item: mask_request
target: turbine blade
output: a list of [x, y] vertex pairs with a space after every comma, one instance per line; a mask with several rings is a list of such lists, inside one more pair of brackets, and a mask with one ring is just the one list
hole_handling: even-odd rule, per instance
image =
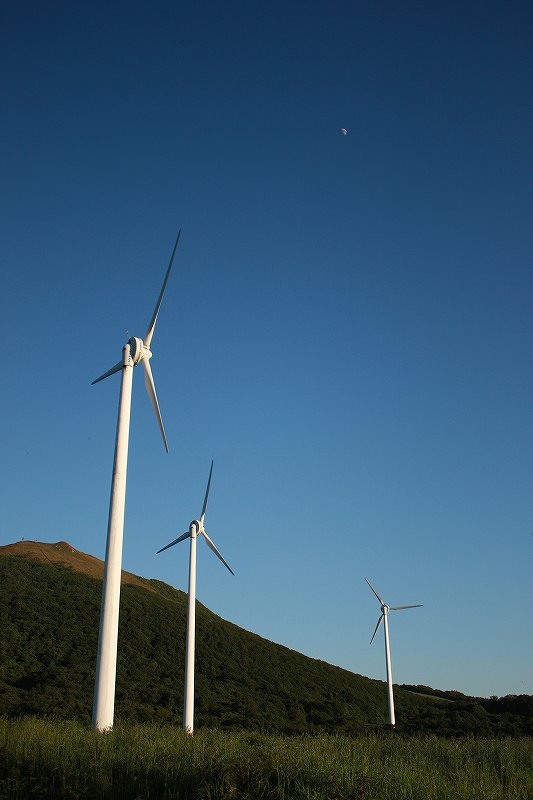
[[168, 544], [164, 547], [157, 551], [156, 554], [158, 554], [164, 551], [178, 543], [190, 537], [190, 531], [187, 531], [187, 532], [183, 534], [179, 537]]
[[148, 357], [143, 356], [141, 360], [143, 364], [145, 376], [145, 386], [153, 406], [163, 439], [167, 454], [169, 450], [164, 428], [157, 397], [152, 373]]
[[213, 542], [204, 530], [202, 532], [206, 540], [207, 544], [210, 548], [217, 556], [227, 568], [231, 573], [231, 574], [235, 576], [235, 574], [229, 565], [223, 557]]
[[418, 607], [422, 607], [424, 605], [422, 604], [418, 604], [414, 605], [405, 605], [394, 607], [390, 607], [390, 611], [400, 610]]
[[382, 622], [384, 615], [382, 612], [375, 627], [374, 632], [370, 641], [370, 644], [372, 644], [376, 634], [381, 622]]
[[144, 344], [149, 350], [158, 314], [166, 287], [180, 236], [181, 230], [178, 233], [164, 280], [158, 300], [144, 340]]
[[207, 486], [203, 505], [200, 520], [200, 524], [202, 528], [207, 506], [209, 493], [214, 461], [212, 459], [211, 466]]
[[377, 592], [368, 579], [365, 576], [365, 580], [379, 601], [380, 601], [381, 605], [385, 605], [384, 601], [382, 599]]
[[93, 381], [90, 385], [93, 385], [113, 374], [121, 370], [123, 366], [123, 360], [119, 362], [109, 370]]

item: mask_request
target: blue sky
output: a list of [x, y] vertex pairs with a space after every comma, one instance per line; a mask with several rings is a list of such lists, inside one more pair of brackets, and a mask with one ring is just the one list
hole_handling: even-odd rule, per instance
[[237, 574], [234, 579], [200, 542], [197, 598], [226, 619], [301, 652], [382, 680], [385, 673], [383, 642], [368, 643], [380, 609], [364, 580], [365, 574], [391, 604], [421, 603], [425, 606], [390, 618], [394, 680], [483, 695], [532, 692], [533, 649], [527, 623], [531, 610], [532, 500], [531, 187], [531, 6], [525, 2], [443, 3], [272, 4], [256, 11], [249, 4], [67, 3], [13, 5], [3, 11], [2, 82], [2, 314], [4, 338], [0, 544], [20, 539], [67, 540], [78, 549], [103, 558], [120, 377], [90, 387], [90, 382], [118, 360], [126, 338], [145, 335], [178, 228], [182, 237], [153, 340], [152, 366], [170, 447], [167, 456], [138, 370], [134, 378], [123, 567], [186, 589], [188, 545], [155, 556], [155, 551], [185, 530], [201, 508], [211, 457], [216, 462], [206, 528]]

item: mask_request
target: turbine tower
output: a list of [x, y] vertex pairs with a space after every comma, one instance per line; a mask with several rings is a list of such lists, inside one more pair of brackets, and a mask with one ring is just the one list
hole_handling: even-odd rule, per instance
[[188, 590], [187, 623], [186, 656], [184, 691], [184, 706], [183, 729], [192, 736], [194, 728], [194, 690], [195, 640], [195, 614], [196, 592], [196, 541], [199, 536], [203, 536], [209, 547], [233, 575], [235, 574], [205, 530], [204, 522], [208, 501], [214, 462], [212, 460], [203, 506], [199, 520], [194, 520], [190, 523], [189, 530], [158, 551], [160, 553], [190, 537], [189, 583]]
[[100, 731], [107, 731], [113, 728], [119, 612], [121, 571], [129, 432], [133, 367], [142, 361], [146, 388], [154, 409], [165, 447], [169, 451], [149, 360], [153, 356], [150, 348], [155, 326], [180, 236], [179, 232], [176, 240], [158, 300], [144, 340], [133, 336], [123, 347], [121, 361], [95, 380], [94, 384], [117, 372], [122, 372], [109, 512], [103, 584], [93, 708], [93, 727]]
[[392, 675], [389, 640], [388, 623], [388, 612], [418, 607], [422, 607], [423, 604], [407, 605], [392, 607], [386, 604], [380, 596], [367, 578], [364, 578], [381, 605], [381, 613], [369, 644], [372, 644], [378, 629], [382, 621], [384, 625], [385, 648], [388, 697], [389, 723], [391, 727], [395, 727], [395, 716]]

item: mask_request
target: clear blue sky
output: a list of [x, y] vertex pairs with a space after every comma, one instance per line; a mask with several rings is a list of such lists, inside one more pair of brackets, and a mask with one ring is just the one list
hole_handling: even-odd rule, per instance
[[272, 3], [257, 11], [248, 3], [32, 3], [4, 7], [2, 57], [2, 270], [3, 384], [0, 423], [2, 457], [0, 544], [24, 538], [67, 541], [79, 549], [103, 558], [120, 375], [91, 387], [91, 381], [116, 362], [129, 335], [145, 335], [178, 228], [183, 237], [154, 334], [152, 367], [171, 449], [166, 455], [139, 370], [135, 370], [123, 568], [187, 589], [188, 545], [154, 555], [199, 514], [211, 458], [216, 462], [206, 528], [237, 574], [234, 579], [200, 542], [197, 597], [223, 618], [307, 654], [382, 680], [385, 672], [382, 638], [368, 645], [380, 608], [364, 581], [365, 574], [391, 604], [425, 604], [390, 618], [394, 680], [480, 694], [533, 693], [532, 604], [532, 182], [532, 10], [529, 2], [408, 3]]

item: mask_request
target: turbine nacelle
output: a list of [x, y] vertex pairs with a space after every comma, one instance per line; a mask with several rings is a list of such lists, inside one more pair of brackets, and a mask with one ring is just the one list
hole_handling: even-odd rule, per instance
[[142, 358], [151, 358], [152, 354], [150, 350], [145, 346], [142, 339], [138, 337], [131, 337], [128, 342], [130, 349], [130, 354], [133, 364], [136, 365], [140, 362]]

